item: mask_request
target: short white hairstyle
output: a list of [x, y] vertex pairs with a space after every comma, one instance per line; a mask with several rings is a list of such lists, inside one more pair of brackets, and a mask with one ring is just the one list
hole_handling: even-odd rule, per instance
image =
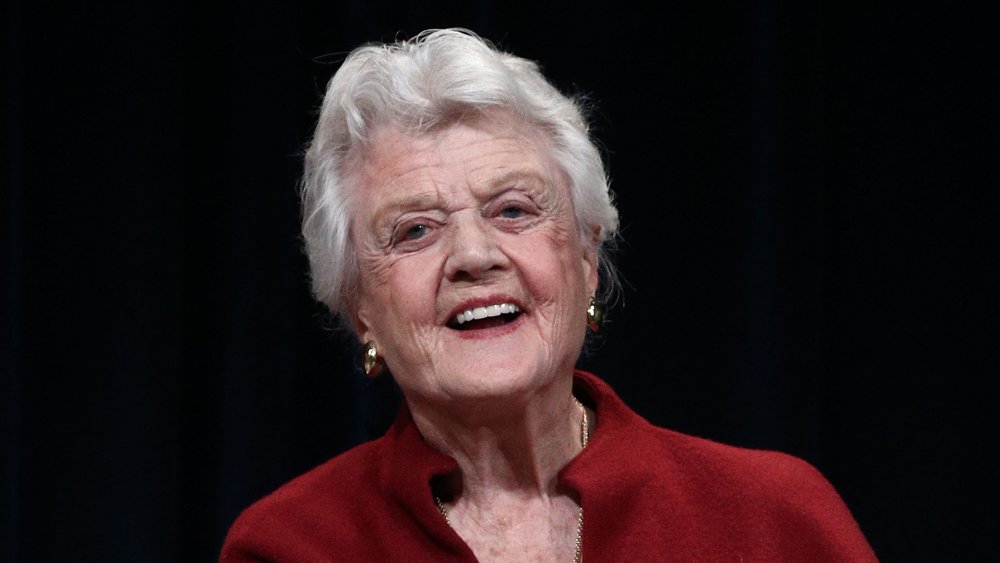
[[504, 52], [467, 29], [427, 30], [408, 40], [387, 44], [368, 44], [351, 51], [328, 84], [313, 137], [306, 152], [301, 186], [302, 232], [309, 261], [313, 294], [335, 314], [343, 317], [352, 295], [356, 295], [360, 275], [357, 257], [350, 239], [350, 191], [357, 188], [349, 171], [352, 156], [365, 147], [374, 127], [391, 125], [412, 134], [422, 134], [457, 121], [463, 115], [500, 109], [515, 113], [547, 135], [554, 160], [569, 179], [577, 221], [585, 244], [594, 245], [594, 232], [598, 232], [597, 253], [602, 279], [600, 297], [607, 297], [617, 285], [617, 275], [609, 260], [610, 246], [618, 235], [618, 218], [602, 157], [590, 134], [582, 100], [565, 96], [543, 76], [537, 63]]

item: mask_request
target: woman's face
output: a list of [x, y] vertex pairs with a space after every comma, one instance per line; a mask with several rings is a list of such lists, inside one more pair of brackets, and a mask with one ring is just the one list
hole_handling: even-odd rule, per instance
[[439, 402], [458, 399], [525, 396], [563, 375], [568, 378], [582, 348], [585, 331], [585, 308], [597, 284], [596, 243], [581, 240], [566, 178], [548, 154], [545, 137], [520, 121], [483, 118], [461, 122], [415, 138], [392, 128], [377, 129], [356, 170], [360, 192], [353, 208], [352, 237], [359, 259], [361, 282], [354, 309], [359, 334], [364, 341], [373, 341], [408, 398]]

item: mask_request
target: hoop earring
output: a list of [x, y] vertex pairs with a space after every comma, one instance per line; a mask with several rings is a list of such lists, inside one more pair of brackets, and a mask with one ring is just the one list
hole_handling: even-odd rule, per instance
[[383, 359], [379, 356], [375, 342], [369, 341], [364, 344], [362, 351], [362, 368], [366, 375], [370, 377], [376, 377], [383, 371], [384, 365]]
[[591, 296], [586, 312], [587, 326], [595, 333], [599, 331], [602, 322], [603, 312], [595, 297]]

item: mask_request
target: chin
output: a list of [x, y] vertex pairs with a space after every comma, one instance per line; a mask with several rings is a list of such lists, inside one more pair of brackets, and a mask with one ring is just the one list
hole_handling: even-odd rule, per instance
[[491, 362], [478, 362], [470, 366], [461, 368], [456, 371], [446, 370], [456, 375], [449, 377], [445, 383], [449, 389], [448, 395], [453, 398], [482, 399], [512, 399], [520, 396], [529, 397], [551, 383], [557, 376], [556, 370], [550, 367], [512, 363], [506, 358]]

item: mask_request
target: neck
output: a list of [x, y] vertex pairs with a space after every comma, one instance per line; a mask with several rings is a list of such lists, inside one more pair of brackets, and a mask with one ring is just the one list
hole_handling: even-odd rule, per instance
[[571, 395], [572, 380], [532, 393], [525, 399], [495, 399], [471, 408], [459, 408], [454, 405], [425, 406], [416, 401], [408, 401], [416, 425], [429, 444], [454, 458], [459, 466], [459, 473], [446, 483], [443, 497], [475, 504], [486, 504], [503, 497], [513, 498], [550, 497], [557, 495], [556, 477], [560, 469], [582, 449], [581, 438], [582, 409]]

